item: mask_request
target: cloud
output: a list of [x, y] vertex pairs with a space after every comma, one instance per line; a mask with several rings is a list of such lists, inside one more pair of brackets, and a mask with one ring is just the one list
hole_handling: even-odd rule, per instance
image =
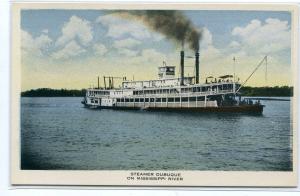
[[211, 45], [206, 48], [202, 50], [200, 50], [200, 55], [201, 55], [203, 60], [208, 61], [210, 61], [218, 58], [222, 58], [223, 56], [223, 54], [220, 49], [217, 48], [212, 45]]
[[21, 31], [21, 45], [22, 51], [28, 54], [36, 56], [40, 56], [44, 55], [45, 52], [47, 52], [47, 50], [51, 44], [52, 43], [52, 39], [47, 36], [49, 35], [42, 34], [39, 36], [35, 38], [33, 38], [31, 34], [26, 31], [22, 30]]
[[55, 59], [69, 59], [71, 57], [77, 56], [87, 51], [81, 47], [77, 42], [73, 40], [74, 41], [72, 41], [65, 45], [65, 47], [58, 51], [53, 53], [52, 56]]
[[88, 20], [82, 19], [76, 16], [72, 16], [67, 23], [65, 23], [62, 29], [62, 36], [57, 39], [56, 44], [57, 46], [61, 46], [75, 39], [77, 39], [79, 42], [81, 44], [85, 46], [86, 46], [92, 41], [93, 37], [92, 27], [90, 22]]
[[213, 59], [218, 58], [222, 55], [220, 49], [219, 49], [214, 46], [213, 40], [213, 36], [211, 32], [205, 27], [203, 28], [202, 29], [202, 38], [200, 44], [200, 53], [202, 60], [208, 61]]
[[166, 60], [166, 56], [160, 52], [159, 52], [154, 49], [144, 49], [141, 54], [143, 60], [144, 59], [146, 61], [151, 61], [149, 62], [157, 61], [159, 58], [161, 61]]
[[240, 39], [241, 43], [248, 52], [265, 53], [269, 53], [276, 52], [290, 48], [291, 40], [291, 36], [290, 27], [287, 21], [282, 21], [278, 19], [273, 18], [269, 18], [264, 21], [264, 23], [258, 20], [252, 20], [249, 24], [244, 27], [235, 27], [232, 32], [232, 35]]
[[108, 50], [106, 49], [108, 48], [104, 47], [106, 46], [100, 43], [98, 43], [93, 46], [94, 52], [96, 55], [100, 55], [101, 56], [107, 53]]
[[117, 50], [119, 54], [124, 56], [131, 57], [137, 56], [138, 52], [136, 51], [124, 48], [120, 48]]
[[202, 29], [202, 38], [200, 43], [200, 47], [203, 48], [207, 48], [213, 44], [213, 41], [211, 32], [205, 27], [203, 28]]
[[100, 23], [104, 26], [108, 28], [107, 36], [114, 38], [120, 38], [124, 35], [130, 35], [135, 38], [140, 40], [143, 39], [150, 38], [151, 36], [149, 31], [145, 27], [141, 25], [119, 17], [115, 14], [108, 14], [108, 15], [97, 17], [96, 22]]
[[257, 29], [261, 27], [261, 21], [257, 20], [253, 20], [245, 27], [235, 27], [232, 32], [232, 35], [238, 35], [242, 37], [246, 37], [251, 36], [251, 34], [255, 32]]
[[129, 20], [122, 18], [121, 18], [116, 14], [107, 14], [109, 15], [99, 16], [96, 20], [96, 22], [101, 24], [107, 28], [107, 32], [106, 36], [114, 38], [121, 38], [125, 36], [130, 36], [138, 40], [151, 39], [154, 41], [159, 41], [164, 38], [163, 36], [157, 33], [149, 31], [148, 28], [143, 25], [137, 21], [133, 20]]
[[47, 34], [48, 34], [49, 30], [48, 29], [44, 29], [43, 28], [42, 33]]
[[135, 40], [137, 39], [128, 38], [127, 39], [119, 40], [115, 41], [113, 44], [114, 47], [117, 48], [131, 48], [140, 44], [141, 44], [141, 41]]
[[235, 49], [242, 47], [241, 46], [241, 44], [240, 43], [236, 41], [232, 41], [229, 45], [230, 48]]

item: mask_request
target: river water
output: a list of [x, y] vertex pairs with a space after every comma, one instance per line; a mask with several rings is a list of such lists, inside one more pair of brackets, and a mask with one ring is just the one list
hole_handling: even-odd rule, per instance
[[21, 98], [21, 169], [70, 170], [189, 170], [251, 171], [292, 171], [292, 133], [291, 128], [290, 101], [260, 101], [266, 106], [262, 115], [230, 114], [209, 114], [133, 111], [95, 110], [84, 108], [80, 103], [82, 98]]

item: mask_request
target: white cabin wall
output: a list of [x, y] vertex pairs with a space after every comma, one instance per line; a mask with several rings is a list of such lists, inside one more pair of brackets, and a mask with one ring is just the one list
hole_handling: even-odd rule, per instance
[[110, 107], [114, 105], [115, 103], [116, 105], [116, 100], [115, 99], [107, 98], [102, 98], [101, 102], [101, 106], [109, 106]]
[[128, 89], [129, 90], [114, 90], [110, 91], [110, 97], [119, 98], [125, 97], [127, 96], [131, 96], [133, 95], [133, 91]]
[[[180, 79], [176, 78], [172, 79], [157, 80], [143, 81], [132, 81], [124, 82], [122, 83], [122, 87], [126, 89], [127, 88], [136, 89], [153, 88], [158, 87], [175, 86], [179, 86], [180, 84]], [[188, 85], [191, 84], [192, 84], [192, 78], [185, 78], [184, 81], [185, 81], [184, 83]]]

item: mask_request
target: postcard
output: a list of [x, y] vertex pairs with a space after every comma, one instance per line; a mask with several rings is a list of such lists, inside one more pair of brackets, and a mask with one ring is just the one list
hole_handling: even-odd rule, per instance
[[221, 186], [282, 187], [293, 187], [297, 185], [297, 121], [298, 93], [297, 89], [298, 37], [298, 6], [290, 4], [260, 4], [126, 3], [12, 3], [11, 94], [11, 185], [73, 185], [177, 187]]

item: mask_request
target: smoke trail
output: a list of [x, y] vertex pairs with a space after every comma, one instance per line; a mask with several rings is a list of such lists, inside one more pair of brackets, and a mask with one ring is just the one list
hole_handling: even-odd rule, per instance
[[121, 16], [129, 18], [132, 17], [143, 22], [147, 26], [153, 30], [160, 33], [164, 34], [168, 38], [176, 41], [183, 45], [184, 43], [188, 44], [189, 48], [195, 51], [199, 51], [199, 41], [201, 37], [201, 33], [192, 23], [188, 18], [179, 11], [171, 10], [137, 10], [133, 11], [122, 11], [116, 12]]

